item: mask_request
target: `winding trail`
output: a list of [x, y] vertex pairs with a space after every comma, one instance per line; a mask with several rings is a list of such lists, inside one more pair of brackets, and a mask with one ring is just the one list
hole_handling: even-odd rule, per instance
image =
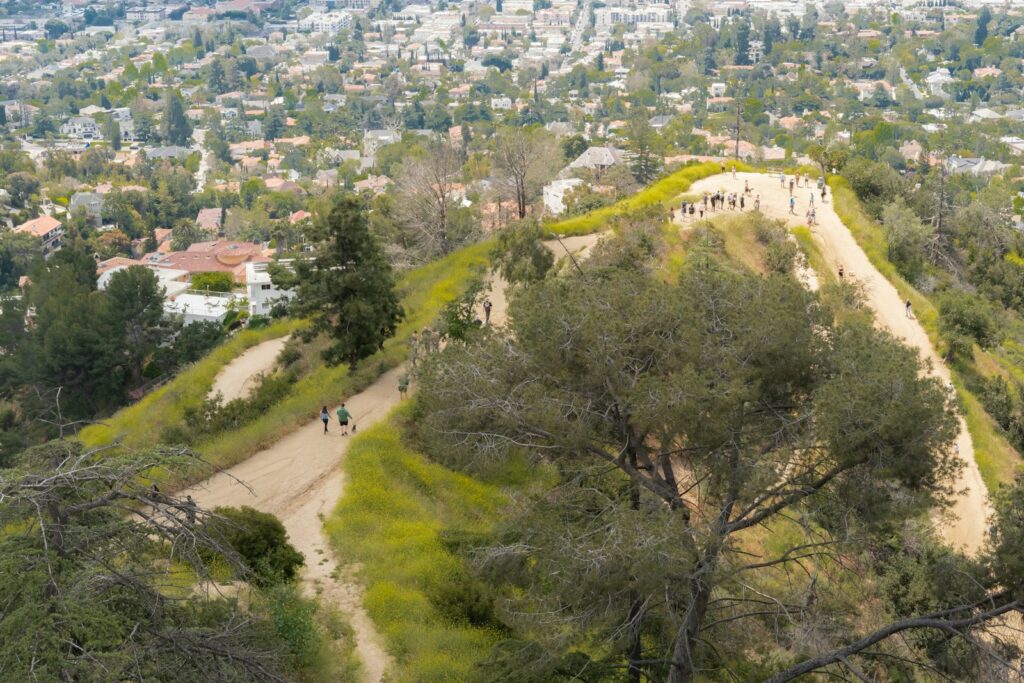
[[214, 381], [210, 394], [212, 396], [219, 392], [225, 404], [235, 399], [247, 397], [255, 386], [260, 375], [268, 372], [274, 368], [277, 357], [290, 337], [286, 336], [263, 342], [248, 349], [221, 369]]
[[[331, 548], [322, 526], [343, 494], [345, 481], [341, 465], [351, 437], [341, 437], [334, 415], [337, 397], [325, 389], [321, 404], [329, 404], [332, 417], [329, 433], [325, 435], [319, 417], [319, 405], [310, 406], [310, 422], [237, 465], [185, 491], [203, 508], [246, 505], [276, 515], [286, 527], [290, 541], [306, 558], [302, 579], [305, 592], [339, 609], [345, 614], [355, 633], [355, 648], [362, 664], [361, 674], [364, 683], [381, 683], [391, 663], [383, 638], [362, 606], [362, 588], [346, 575]], [[364, 391], [344, 400], [358, 429], [365, 430], [386, 417], [399, 402], [398, 379], [405, 367], [398, 367], [384, 374]], [[273, 363], [280, 349], [273, 350], [272, 343], [283, 345], [285, 338], [254, 346], [226, 367], [219, 377], [229, 389], [243, 390], [245, 381], [237, 378], [252, 377], [254, 368]], [[504, 280], [491, 276], [492, 324], [503, 324], [507, 306]], [[596, 234], [564, 240], [579, 260], [583, 259], [602, 234]], [[557, 254], [565, 254], [556, 241], [546, 245]], [[230, 375], [233, 379], [227, 379], [228, 370], [238, 364]]]
[[[782, 219], [791, 226], [806, 225], [805, 216], [809, 205], [811, 192], [815, 192], [814, 205], [818, 224], [810, 230], [829, 263], [836, 267], [843, 266], [846, 275], [863, 284], [869, 307], [874, 311], [876, 324], [919, 351], [928, 368], [928, 374], [938, 378], [946, 385], [950, 380], [950, 372], [935, 351], [926, 333], [917, 320], [906, 315], [902, 298], [896, 289], [872, 264], [853, 236], [833, 210], [830, 192], [827, 203], [821, 204], [820, 190], [803, 187], [793, 189], [796, 200], [796, 215], [789, 214], [789, 189], [781, 186], [778, 177], [754, 173], [737, 173], [735, 179], [729, 174], [717, 175], [694, 183], [686, 194], [691, 196], [721, 190], [728, 192], [743, 192], [745, 180], [753, 190], [747, 205], [752, 205], [752, 196], [759, 194], [761, 199], [760, 210], [769, 217]], [[954, 487], [958, 494], [954, 499], [951, 519], [942, 519], [938, 532], [947, 545], [975, 555], [983, 544], [991, 511], [987, 491], [974, 458], [973, 442], [961, 415], [956, 443], [957, 453], [964, 465]]]

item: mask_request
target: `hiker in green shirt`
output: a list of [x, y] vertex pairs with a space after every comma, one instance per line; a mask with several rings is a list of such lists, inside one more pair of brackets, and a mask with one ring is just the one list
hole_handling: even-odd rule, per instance
[[348, 435], [348, 426], [351, 415], [343, 403], [337, 410], [337, 415], [340, 426], [342, 430], [342, 436]]
[[398, 382], [398, 387], [400, 394], [400, 399], [406, 398], [409, 386], [410, 379], [408, 373], [404, 373], [399, 376]]

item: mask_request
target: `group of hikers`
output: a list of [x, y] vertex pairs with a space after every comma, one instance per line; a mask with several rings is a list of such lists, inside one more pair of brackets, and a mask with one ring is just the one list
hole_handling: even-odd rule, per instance
[[[680, 214], [683, 220], [697, 216], [700, 220], [704, 219], [705, 213], [714, 212], [727, 206], [731, 210], [745, 211], [747, 202], [747, 198], [754, 193], [746, 181], [743, 193], [717, 191], [713, 193], [705, 192], [701, 200], [694, 202], [683, 200], [680, 207]], [[760, 194], [756, 194], [753, 200], [753, 207], [755, 211], [760, 210]], [[670, 209], [671, 219], [675, 219], [675, 208]]]

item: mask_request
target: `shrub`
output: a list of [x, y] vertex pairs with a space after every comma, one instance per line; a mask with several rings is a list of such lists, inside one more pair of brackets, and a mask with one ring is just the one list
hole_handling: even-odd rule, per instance
[[195, 290], [215, 292], [231, 292], [234, 286], [234, 282], [231, 273], [225, 272], [201, 272], [193, 275], [191, 279], [191, 288]]
[[265, 586], [292, 580], [304, 562], [303, 556], [287, 540], [287, 534], [283, 525], [274, 515], [246, 506], [240, 508], [220, 507], [213, 509], [215, 516], [205, 523], [212, 537], [219, 538], [233, 550], [251, 572], [250, 581], [257, 585]]
[[962, 336], [984, 347], [991, 345], [997, 333], [998, 326], [991, 305], [984, 299], [976, 295], [960, 290], [954, 290], [943, 296], [939, 306], [939, 330], [943, 337]]

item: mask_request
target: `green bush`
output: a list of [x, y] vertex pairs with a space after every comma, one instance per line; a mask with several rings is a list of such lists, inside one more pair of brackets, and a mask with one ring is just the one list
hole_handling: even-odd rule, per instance
[[260, 586], [266, 586], [294, 579], [298, 570], [305, 562], [303, 556], [288, 542], [285, 527], [274, 515], [246, 506], [240, 508], [218, 507], [213, 510], [213, 515], [205, 524], [210, 535], [226, 544], [237, 554], [251, 574], [250, 582]]
[[945, 337], [955, 335], [967, 338], [983, 347], [990, 346], [995, 340], [998, 329], [994, 311], [988, 301], [979, 296], [960, 290], [947, 292], [939, 301], [939, 332]]
[[231, 273], [225, 272], [201, 272], [193, 275], [191, 279], [191, 288], [195, 290], [226, 293], [231, 292], [234, 287], [234, 281]]

